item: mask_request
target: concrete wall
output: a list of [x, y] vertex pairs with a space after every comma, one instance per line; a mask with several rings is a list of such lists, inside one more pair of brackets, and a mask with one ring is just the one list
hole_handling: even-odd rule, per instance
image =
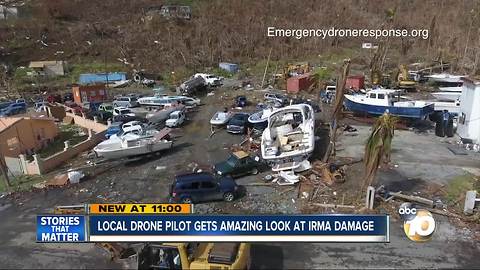
[[47, 158], [43, 159], [36, 155], [33, 156], [35, 160], [31, 161], [27, 161], [23, 155], [20, 155], [19, 158], [22, 164], [25, 174], [44, 174], [49, 172], [53, 170], [65, 162], [72, 158], [76, 156], [80, 153], [90, 149], [103, 140], [105, 135], [105, 131], [94, 134], [90, 129], [89, 136], [86, 140], [75, 145], [71, 146], [66, 141], [65, 147], [63, 151], [55, 154]]
[[66, 116], [69, 116], [73, 118], [75, 124], [89, 130], [93, 130], [94, 132], [99, 133], [104, 131], [108, 128], [107, 125], [85, 118], [81, 116], [76, 115], [72, 113], [66, 112]]

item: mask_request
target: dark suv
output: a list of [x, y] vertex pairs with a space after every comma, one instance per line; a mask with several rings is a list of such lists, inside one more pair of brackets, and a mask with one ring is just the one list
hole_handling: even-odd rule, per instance
[[218, 200], [233, 201], [237, 195], [238, 187], [231, 177], [224, 177], [218, 178], [212, 174], [207, 172], [203, 172], [199, 173], [194, 173], [179, 175], [177, 175], [170, 189], [170, 203], [196, 203], [206, 201]]

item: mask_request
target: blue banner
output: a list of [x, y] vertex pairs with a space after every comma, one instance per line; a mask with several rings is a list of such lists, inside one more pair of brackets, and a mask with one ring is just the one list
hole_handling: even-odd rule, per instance
[[36, 238], [37, 242], [86, 242], [86, 225], [85, 216], [77, 215], [37, 215], [37, 236]]
[[[270, 215], [250, 216], [228, 215], [206, 216], [192, 215], [96, 215], [89, 217], [89, 226], [90, 240], [130, 241], [146, 239], [165, 241], [169, 240], [176, 241], [187, 239], [182, 237], [191, 236], [200, 241], [204, 239], [212, 239], [204, 241], [232, 241], [238, 239], [249, 239], [253, 241], [292, 241], [296, 239], [287, 237], [302, 236], [305, 241], [337, 241], [388, 242], [389, 230], [389, 219], [387, 215]], [[158, 236], [152, 239], [145, 236]], [[250, 238], [241, 238], [249, 235]]]

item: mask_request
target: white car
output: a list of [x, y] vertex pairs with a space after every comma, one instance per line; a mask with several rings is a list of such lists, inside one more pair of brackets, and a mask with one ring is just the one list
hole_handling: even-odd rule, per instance
[[170, 114], [170, 118], [167, 120], [166, 121], [165, 125], [168, 127], [177, 127], [181, 125], [185, 120], [185, 113], [182, 111], [175, 111]]
[[113, 116], [122, 115], [131, 116], [135, 116], [135, 115], [130, 109], [123, 107], [117, 107], [113, 109]]
[[139, 121], [138, 121], [134, 120], [136, 121], [131, 121], [126, 123], [122, 125], [122, 129], [124, 130], [131, 127], [139, 125], [141, 126], [143, 124]]
[[208, 86], [219, 86], [222, 84], [222, 80], [220, 77], [210, 74], [200, 73], [198, 73], [193, 76], [195, 77], [202, 77], [205, 81]]
[[192, 106], [190, 107], [199, 106], [201, 104], [201, 100], [197, 98], [190, 97], [184, 96], [183, 100], [182, 98], [182, 103], [186, 105], [187, 106]]

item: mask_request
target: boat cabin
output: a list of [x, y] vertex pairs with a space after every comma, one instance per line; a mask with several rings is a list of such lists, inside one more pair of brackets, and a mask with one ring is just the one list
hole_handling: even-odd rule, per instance
[[367, 92], [364, 98], [361, 100], [366, 102], [365, 103], [372, 105], [385, 106], [394, 106], [394, 103], [400, 101], [400, 91], [394, 90], [388, 90], [384, 89], [386, 90], [374, 90]]

